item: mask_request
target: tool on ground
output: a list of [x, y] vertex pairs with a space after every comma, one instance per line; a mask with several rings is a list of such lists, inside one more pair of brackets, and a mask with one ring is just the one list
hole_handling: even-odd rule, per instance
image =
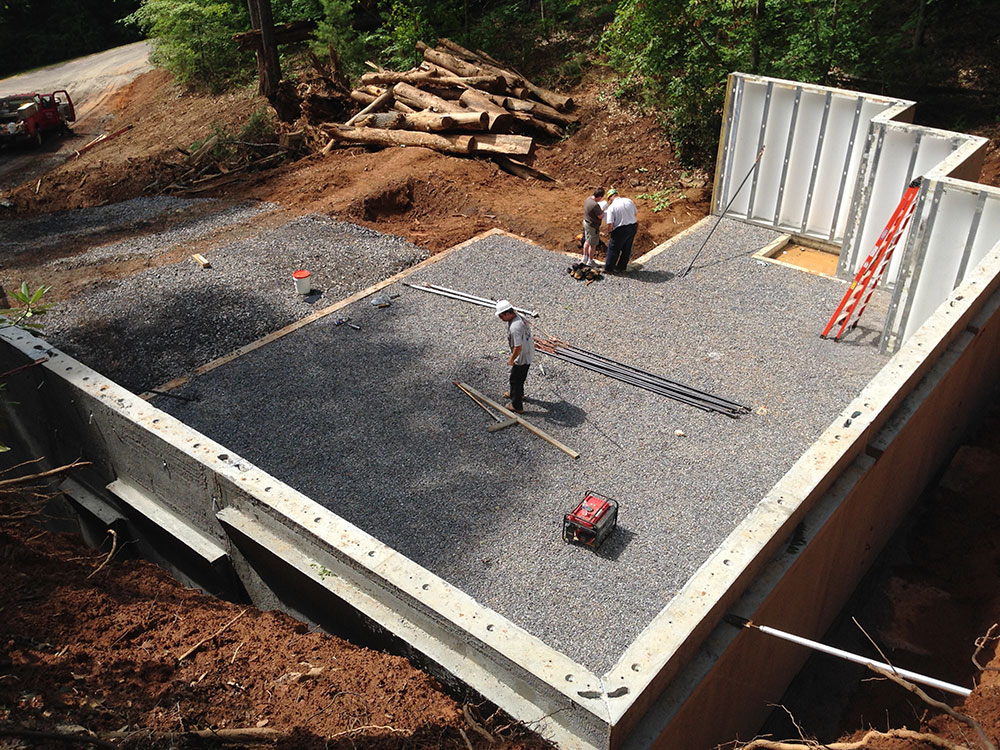
[[453, 382], [457, 387], [482, 405], [485, 404], [511, 420], [515, 420], [531, 432], [550, 443], [574, 459], [578, 458], [580, 454], [576, 451], [570, 448], [532, 424], [519, 415], [500, 405], [495, 402], [465, 383]]
[[575, 508], [564, 515], [562, 531], [563, 540], [568, 543], [597, 549], [613, 531], [617, 524], [619, 502], [588, 490], [583, 499]]
[[[422, 285], [418, 285], [404, 282], [404, 285], [417, 290], [422, 291], [481, 306], [495, 308], [497, 300], [480, 297], [463, 292], [430, 284]], [[523, 309], [515, 307], [514, 310], [520, 314], [529, 316], [535, 318], [539, 317], [536, 311]]]
[[339, 317], [333, 321], [334, 326], [338, 327], [345, 324], [349, 327], [355, 330], [361, 330], [361, 326], [351, 323], [351, 317]]
[[727, 614], [723, 618], [727, 623], [736, 627], [754, 629], [766, 634], [855, 663], [867, 666], [869, 665], [897, 675], [905, 679], [965, 697], [969, 696], [972, 690], [884, 663], [814, 641], [774, 628], [757, 624], [745, 618], [732, 614]]
[[602, 275], [599, 270], [588, 265], [585, 263], [581, 262], [573, 265], [568, 268], [569, 275], [575, 279], [590, 282], [600, 279]]
[[535, 339], [536, 350], [555, 358], [689, 405], [707, 412], [714, 412], [733, 418], [750, 413], [750, 407], [616, 361], [555, 339]]
[[[834, 325], [840, 323], [837, 333], [831, 338], [838, 342], [845, 331], [855, 329], [876, 287], [890, 264], [893, 253], [914, 212], [922, 177], [917, 177], [910, 183], [870, 253], [867, 257], [854, 278], [820, 336], [827, 339]], [[846, 312], [840, 317], [846, 306]], [[862, 304], [858, 310], [859, 300]], [[857, 316], [853, 314], [858, 309]]]
[[690, 271], [699, 256], [707, 244], [709, 239], [724, 217], [749, 178], [757, 167], [765, 148], [766, 147], [762, 146], [749, 171], [742, 181], [726, 206], [720, 214], [716, 222], [711, 229], [700, 247], [691, 260], [687, 268], [680, 276], [685, 277]]

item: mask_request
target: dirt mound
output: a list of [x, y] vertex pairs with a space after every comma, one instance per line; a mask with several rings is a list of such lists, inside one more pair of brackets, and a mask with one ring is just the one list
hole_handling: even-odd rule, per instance
[[[46, 532], [26, 519], [25, 499], [0, 498], [0, 549], [3, 553], [6, 585], [0, 588], [1, 667], [6, 679], [0, 680], [0, 718], [6, 735], [13, 728], [48, 731], [73, 724], [115, 740], [119, 747], [186, 747], [194, 741], [155, 737], [163, 733], [242, 728], [273, 732], [278, 747], [302, 749], [333, 747], [418, 747], [467, 748], [466, 737], [477, 747], [489, 745], [464, 714], [505, 738], [490, 747], [539, 748], [547, 746], [487, 706], [462, 706], [433, 679], [402, 658], [354, 646], [336, 637], [317, 632], [279, 612], [267, 612], [215, 599], [180, 585], [160, 568], [139, 560], [105, 562], [111, 541], [102, 553], [85, 548], [76, 536]], [[63, 747], [60, 743], [31, 740], [30, 747]]]

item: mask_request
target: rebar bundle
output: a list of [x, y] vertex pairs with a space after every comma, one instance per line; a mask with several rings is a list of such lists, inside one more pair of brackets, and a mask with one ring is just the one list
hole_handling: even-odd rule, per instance
[[707, 412], [714, 412], [733, 418], [749, 413], [750, 407], [619, 362], [555, 339], [536, 339], [536, 348], [541, 352], [560, 360], [689, 405]]

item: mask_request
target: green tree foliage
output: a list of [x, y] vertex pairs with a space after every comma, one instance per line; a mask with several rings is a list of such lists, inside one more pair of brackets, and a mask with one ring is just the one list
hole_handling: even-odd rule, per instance
[[873, 0], [682, 0], [622, 0], [615, 19], [602, 39], [602, 48], [622, 75], [621, 95], [655, 105], [665, 113], [667, 127], [685, 160], [706, 163], [713, 157], [718, 135], [727, 74], [736, 70], [809, 82], [830, 83], [839, 76], [863, 76], [886, 70], [890, 60], [900, 60], [903, 36], [888, 36], [875, 20], [886, 13], [886, 4]]
[[136, 9], [140, 0], [0, 0], [0, 77], [5, 77], [18, 72], [80, 56], [138, 40], [140, 37], [136, 30], [123, 27], [118, 20]]
[[142, 0], [140, 7], [125, 19], [125, 23], [135, 25], [153, 40], [152, 62], [171, 71], [178, 80], [189, 85], [203, 85], [214, 91], [222, 90], [232, 83], [246, 81], [253, 71], [252, 53], [238, 51], [231, 35], [249, 29], [249, 17], [246, 5], [234, 0]]

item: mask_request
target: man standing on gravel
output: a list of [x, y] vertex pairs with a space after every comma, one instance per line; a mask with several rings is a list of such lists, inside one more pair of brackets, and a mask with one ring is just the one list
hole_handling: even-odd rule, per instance
[[598, 187], [591, 196], [587, 197], [584, 204], [583, 227], [584, 242], [583, 247], [583, 261], [586, 265], [591, 267], [595, 266], [594, 255], [600, 243], [599, 231], [603, 216], [603, 209], [600, 202], [605, 192], [603, 187]]
[[511, 352], [508, 363], [511, 368], [509, 381], [510, 389], [506, 395], [512, 400], [506, 407], [517, 414], [523, 412], [523, 402], [524, 384], [533, 358], [534, 344], [531, 330], [524, 318], [517, 314], [509, 300], [500, 300], [496, 305], [496, 316], [507, 324], [508, 332], [508, 341]]
[[629, 262], [633, 243], [637, 230], [637, 208], [631, 199], [620, 196], [614, 187], [607, 192], [608, 206], [604, 213], [604, 219], [611, 229], [610, 234], [605, 265], [605, 273], [624, 273]]

